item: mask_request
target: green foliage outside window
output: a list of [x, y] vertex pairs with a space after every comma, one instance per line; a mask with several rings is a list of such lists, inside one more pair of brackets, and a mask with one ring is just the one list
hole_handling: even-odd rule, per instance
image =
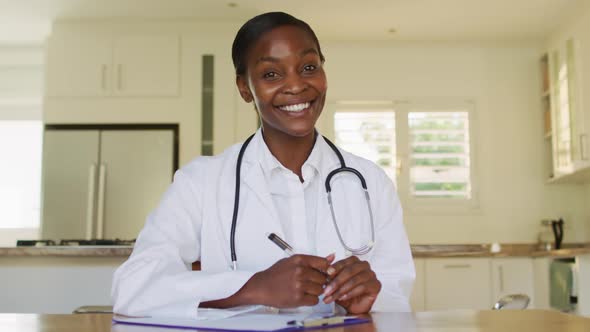
[[467, 183], [415, 183], [414, 187], [415, 191], [464, 191], [467, 187]]
[[413, 165], [420, 166], [464, 166], [464, 163], [462, 159], [463, 158], [415, 158], [413, 160]]
[[449, 130], [464, 129], [465, 127], [463, 120], [457, 119], [459, 120], [420, 120], [416, 121], [410, 120], [410, 128], [415, 130], [426, 129], [430, 130], [435, 129]]
[[465, 135], [463, 134], [439, 133], [441, 134], [424, 133], [419, 134], [415, 134], [414, 139], [415, 142], [465, 142]]
[[464, 147], [462, 146], [414, 146], [411, 150], [415, 153], [463, 153], [464, 151]]

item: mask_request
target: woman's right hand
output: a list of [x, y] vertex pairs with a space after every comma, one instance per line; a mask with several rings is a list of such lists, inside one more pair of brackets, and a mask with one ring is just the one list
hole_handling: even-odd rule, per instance
[[319, 303], [319, 297], [323, 292], [327, 279], [326, 271], [335, 258], [333, 254], [325, 258], [316, 256], [304, 255], [296, 255], [280, 260], [266, 270], [256, 273], [246, 284], [243, 290], [250, 294], [252, 303], [267, 305], [278, 308], [291, 308], [301, 306], [310, 306]]

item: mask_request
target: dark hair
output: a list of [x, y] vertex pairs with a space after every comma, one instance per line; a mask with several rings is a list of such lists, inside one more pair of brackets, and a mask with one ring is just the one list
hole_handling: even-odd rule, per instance
[[232, 58], [236, 75], [241, 75], [245, 74], [246, 68], [246, 57], [251, 46], [265, 33], [281, 26], [294, 26], [300, 28], [310, 34], [317, 46], [321, 62], [325, 62], [325, 59], [321, 51], [320, 45], [316, 35], [309, 25], [305, 22], [283, 12], [269, 12], [254, 17], [248, 21], [241, 27], [237, 33], [232, 46]]

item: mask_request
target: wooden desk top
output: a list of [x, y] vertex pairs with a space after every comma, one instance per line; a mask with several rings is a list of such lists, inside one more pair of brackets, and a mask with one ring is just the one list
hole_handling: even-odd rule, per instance
[[[457, 331], [466, 332], [470, 331], [501, 332], [513, 331], [524, 332], [553, 332], [560, 331], [575, 332], [590, 331], [590, 318], [586, 318], [562, 313], [555, 311], [535, 310], [507, 311], [464, 311], [401, 313], [376, 313], [372, 315], [373, 322], [341, 328], [328, 329], [329, 331], [348, 332], [407, 331], [426, 331], [430, 332], [443, 331]], [[5, 332], [153, 332], [191, 331], [185, 330], [112, 324], [110, 314], [52, 315], [24, 314], [0, 314], [0, 331]]]

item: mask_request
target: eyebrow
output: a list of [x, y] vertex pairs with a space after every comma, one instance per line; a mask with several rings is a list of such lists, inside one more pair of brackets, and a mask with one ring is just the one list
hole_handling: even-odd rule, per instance
[[[274, 57], [268, 56], [262, 56], [264, 57], [260, 57], [256, 62], [256, 64], [260, 63], [261, 62], [267, 62], [278, 63], [279, 61], [279, 59]], [[314, 48], [310, 48], [301, 52], [300, 55], [302, 57], [308, 54], [314, 54], [319, 55], [318, 51]]]

